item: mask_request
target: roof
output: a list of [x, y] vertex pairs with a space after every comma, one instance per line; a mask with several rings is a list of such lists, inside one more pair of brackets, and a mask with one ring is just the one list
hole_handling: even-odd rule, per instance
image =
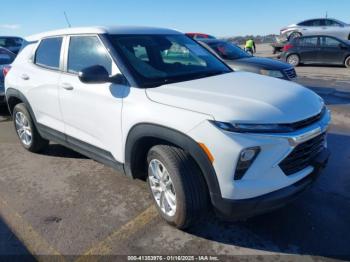
[[181, 34], [179, 31], [171, 29], [151, 27], [127, 26], [97, 26], [95, 27], [82, 27], [68, 28], [52, 31], [45, 32], [38, 34], [32, 35], [25, 38], [28, 41], [36, 41], [42, 38], [46, 37], [63, 35], [74, 34]]

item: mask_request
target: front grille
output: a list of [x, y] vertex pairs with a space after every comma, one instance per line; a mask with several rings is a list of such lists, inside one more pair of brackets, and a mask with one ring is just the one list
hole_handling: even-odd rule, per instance
[[311, 163], [316, 156], [323, 150], [325, 146], [326, 134], [324, 133], [297, 146], [279, 165], [280, 167], [287, 176], [294, 174], [302, 170], [311, 165]]
[[296, 72], [294, 68], [292, 68], [284, 70], [285, 74], [287, 75], [288, 79], [295, 79], [297, 76]]

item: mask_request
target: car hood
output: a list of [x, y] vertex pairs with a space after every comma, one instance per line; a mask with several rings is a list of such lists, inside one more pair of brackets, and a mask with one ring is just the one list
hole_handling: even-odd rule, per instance
[[234, 72], [217, 76], [188, 81], [184, 82], [165, 85], [155, 88], [146, 89], [146, 93], [150, 100], [167, 105], [206, 114], [218, 121], [232, 122], [237, 121], [244, 123], [291, 123], [306, 119], [317, 114], [321, 111], [323, 104], [322, 99], [313, 92], [295, 83], [278, 79], [245, 72]]
[[230, 65], [242, 65], [256, 67], [261, 69], [274, 70], [281, 70], [290, 69], [291, 67], [289, 64], [273, 59], [257, 57], [246, 57], [248, 58], [244, 58], [233, 60], [227, 60], [226, 62]]

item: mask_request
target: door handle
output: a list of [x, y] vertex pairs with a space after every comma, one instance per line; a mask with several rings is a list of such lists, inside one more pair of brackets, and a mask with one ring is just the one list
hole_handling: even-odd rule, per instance
[[31, 78], [26, 74], [22, 74], [21, 77], [23, 80], [28, 80]]
[[68, 90], [73, 90], [74, 88], [71, 84], [67, 83], [62, 83], [61, 86], [63, 89]]

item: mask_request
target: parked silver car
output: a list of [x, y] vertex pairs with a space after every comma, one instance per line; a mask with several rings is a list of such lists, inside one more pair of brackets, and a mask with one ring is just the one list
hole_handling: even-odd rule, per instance
[[325, 35], [337, 37], [346, 40], [350, 40], [350, 25], [338, 20], [334, 19], [324, 18], [319, 19], [314, 19], [306, 20], [297, 24], [293, 24], [281, 29], [281, 35], [289, 40], [289, 41], [297, 37], [303, 36], [314, 35]]

